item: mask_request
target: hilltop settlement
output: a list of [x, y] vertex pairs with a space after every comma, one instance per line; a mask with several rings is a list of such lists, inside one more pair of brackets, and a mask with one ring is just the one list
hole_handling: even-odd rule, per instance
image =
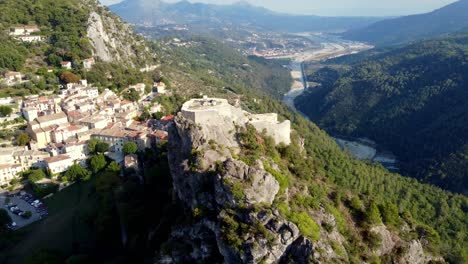
[[[0, 186], [6, 187], [23, 172], [33, 169], [41, 168], [51, 172], [54, 178], [64, 172], [74, 164], [85, 166], [89, 153], [86, 145], [91, 138], [109, 144], [105, 155], [119, 164], [124, 165], [125, 161], [123, 147], [126, 142], [133, 142], [140, 150], [144, 150], [159, 142], [167, 140], [168, 135], [165, 129], [173, 117], [169, 116], [163, 117], [158, 120], [149, 120], [136, 121], [143, 111], [147, 111], [151, 114], [162, 112], [162, 106], [151, 101], [154, 97], [169, 94], [166, 90], [164, 83], [155, 83], [153, 89], [147, 89], [146, 85], [142, 83], [131, 86], [122, 93], [138, 93], [139, 99], [134, 102], [127, 100], [108, 89], [99, 92], [98, 88], [88, 84], [86, 80], [82, 80], [77, 83], [69, 83], [57, 94], [46, 96], [33, 95], [24, 97], [10, 98], [3, 98], [0, 103], [11, 108], [13, 112], [1, 118], [0, 122], [14, 125], [17, 123], [26, 122], [25, 132], [16, 141], [9, 144], [4, 144], [0, 151]], [[26, 138], [26, 142], [21, 142], [21, 137]], [[7, 78], [12, 73], [6, 73]]]

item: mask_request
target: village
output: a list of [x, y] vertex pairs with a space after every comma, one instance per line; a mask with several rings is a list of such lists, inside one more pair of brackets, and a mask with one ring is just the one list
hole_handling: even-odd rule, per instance
[[[0, 151], [0, 186], [6, 189], [22, 172], [39, 168], [50, 171], [54, 178], [64, 172], [74, 164], [85, 166], [88, 155], [87, 144], [90, 139], [95, 139], [108, 144], [109, 148], [105, 153], [107, 157], [125, 168], [131, 166], [138, 166], [135, 156], [124, 157], [123, 147], [126, 142], [133, 142], [141, 151], [167, 139], [168, 133], [164, 130], [174, 116], [163, 117], [158, 120], [151, 120], [135, 121], [145, 108], [151, 114], [163, 112], [162, 106], [152, 100], [157, 96], [170, 94], [166, 89], [166, 85], [162, 82], [157, 82], [149, 89], [142, 83], [132, 85], [121, 93], [137, 93], [140, 99], [134, 102], [125, 99], [108, 89], [99, 94], [98, 88], [88, 84], [86, 80], [80, 80], [79, 83], [69, 83], [57, 94], [45, 96], [32, 95], [14, 98], [10, 97], [1, 99], [1, 104], [14, 110], [7, 116], [0, 117], [0, 122], [9, 122], [20, 117], [26, 121], [26, 128], [21, 134], [28, 139], [26, 145], [19, 142], [11, 142], [11, 144], [2, 144]], [[12, 72], [7, 72], [4, 77], [11, 76]]]

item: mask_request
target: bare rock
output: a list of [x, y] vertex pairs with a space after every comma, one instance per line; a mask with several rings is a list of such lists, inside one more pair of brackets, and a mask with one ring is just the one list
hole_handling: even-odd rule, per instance
[[382, 242], [379, 248], [376, 249], [375, 252], [376, 255], [380, 256], [391, 253], [393, 250], [396, 244], [397, 243], [393, 240], [392, 235], [389, 231], [385, 225], [380, 225], [372, 227], [370, 231], [375, 233], [379, 235], [382, 239]]

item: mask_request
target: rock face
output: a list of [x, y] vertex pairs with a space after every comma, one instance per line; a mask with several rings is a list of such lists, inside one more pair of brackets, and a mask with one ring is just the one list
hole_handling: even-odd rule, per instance
[[144, 41], [138, 39], [129, 25], [125, 23], [119, 18], [102, 8], [96, 8], [96, 10], [90, 12], [88, 23], [87, 35], [93, 48], [93, 56], [104, 62], [118, 62], [133, 66], [139, 65], [144, 66], [146, 62], [151, 63], [152, 57]]
[[[276, 178], [265, 170], [262, 159], [257, 160], [250, 165], [236, 158], [240, 147], [235, 134], [222, 138], [227, 134], [207, 131], [213, 124], [199, 124], [179, 113], [169, 134], [168, 157], [175, 195], [186, 209], [185, 224], [174, 227], [164, 249], [158, 254], [157, 263], [312, 263], [349, 263], [351, 257], [344, 246], [350, 242], [339, 232], [335, 216], [322, 207], [308, 213], [318, 226], [326, 227], [320, 229], [320, 237], [313, 242], [302, 235], [298, 226], [284, 217], [272, 206], [280, 188]], [[431, 260], [444, 261], [425, 254], [420, 241], [406, 242], [382, 225], [372, 227], [371, 231], [382, 237], [382, 242], [379, 248], [365, 253], [383, 257], [390, 257], [394, 263], [426, 263]], [[284, 194], [286, 201], [295, 192], [304, 192], [308, 190], [295, 189]], [[218, 135], [222, 142], [230, 142], [229, 146], [214, 142], [214, 135]], [[223, 130], [224, 128], [217, 127], [212, 130]], [[273, 169], [277, 164], [269, 164]]]
[[377, 234], [382, 238], [382, 242], [379, 248], [375, 251], [376, 255], [380, 256], [391, 253], [394, 248], [396, 244], [396, 243], [392, 237], [392, 235], [388, 230], [385, 225], [379, 225], [371, 228], [371, 232], [373, 232]]
[[444, 259], [440, 257], [435, 257], [428, 254], [424, 251], [422, 244], [420, 240], [413, 240], [408, 243], [405, 246], [406, 249], [405, 252], [395, 263], [400, 264], [419, 264], [432, 263], [430, 262], [437, 263], [445, 263]]
[[[174, 229], [168, 244], [179, 243], [171, 251], [160, 254], [159, 263], [197, 263], [201, 262], [214, 263], [222, 262], [227, 263], [276, 263], [288, 252], [294, 243], [307, 243], [308, 240], [302, 237], [297, 226], [283, 218], [278, 212], [263, 206], [272, 204], [279, 189], [279, 185], [275, 178], [265, 170], [261, 161], [249, 166], [243, 162], [233, 158], [227, 148], [220, 146], [215, 148], [208, 144], [203, 130], [193, 122], [179, 115], [175, 120], [175, 124], [170, 134], [168, 157], [175, 190], [177, 196], [189, 212], [203, 212], [207, 215], [198, 219], [192, 219], [195, 223]], [[295, 247], [295, 254], [307, 255], [313, 250], [309, 247]], [[232, 231], [241, 241], [236, 244], [227, 234]]]

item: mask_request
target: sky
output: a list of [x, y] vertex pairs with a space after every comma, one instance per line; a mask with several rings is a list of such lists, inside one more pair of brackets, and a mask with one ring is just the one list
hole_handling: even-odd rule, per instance
[[[324, 0], [245, 0], [253, 5], [262, 6], [278, 12], [294, 14], [310, 14], [328, 16], [396, 16], [423, 13], [431, 11], [456, 1], [457, 0]], [[216, 4], [228, 4], [240, 1], [238, 0], [189, 0], [192, 2], [200, 2]], [[120, 0], [99, 0], [105, 4], [110, 4], [122, 1]], [[177, 2], [177, 0], [162, 0], [166, 2]]]

